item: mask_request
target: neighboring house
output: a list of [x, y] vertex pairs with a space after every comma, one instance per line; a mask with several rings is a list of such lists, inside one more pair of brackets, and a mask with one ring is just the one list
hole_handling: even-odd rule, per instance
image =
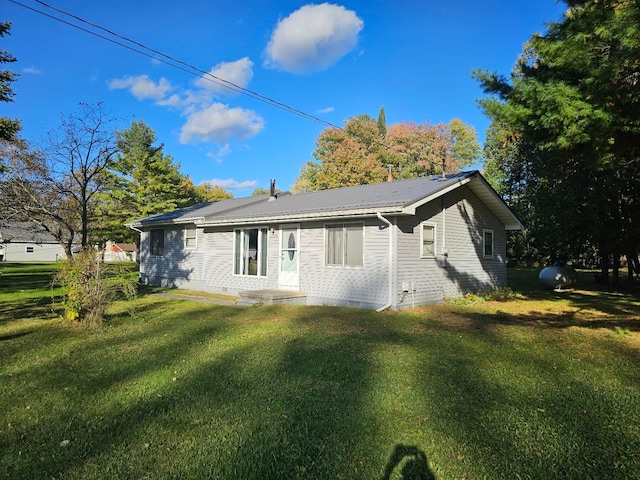
[[53, 262], [67, 258], [66, 257], [63, 247], [48, 233], [40, 229], [34, 224], [24, 222], [5, 226], [0, 226], [0, 256], [2, 261], [19, 263], [24, 262]]
[[104, 262], [129, 261], [136, 261], [136, 253], [137, 249], [135, 244], [129, 243], [117, 243], [110, 240], [106, 242], [103, 258]]
[[398, 309], [437, 302], [466, 293], [498, 288], [506, 283], [506, 230], [521, 230], [523, 225], [478, 171], [460, 173], [299, 194], [284, 193], [206, 203], [133, 222], [128, 226], [141, 232], [141, 281], [148, 284], [185, 288], [250, 297], [279, 298], [273, 294], [290, 292], [300, 303], [354, 306], [381, 310], [387, 308]]

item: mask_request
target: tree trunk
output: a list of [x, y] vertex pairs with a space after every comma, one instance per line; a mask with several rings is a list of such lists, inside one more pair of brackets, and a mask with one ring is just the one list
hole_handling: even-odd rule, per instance
[[609, 285], [609, 254], [601, 249], [600, 251], [601, 257], [601, 271], [600, 275], [597, 279], [597, 283], [605, 285]]
[[634, 280], [634, 275], [640, 275], [640, 260], [637, 252], [631, 252], [627, 254], [628, 277], [631, 282]]
[[617, 287], [620, 283], [619, 281], [620, 259], [620, 254], [618, 253], [614, 253], [613, 255], [612, 276], [612, 285]]

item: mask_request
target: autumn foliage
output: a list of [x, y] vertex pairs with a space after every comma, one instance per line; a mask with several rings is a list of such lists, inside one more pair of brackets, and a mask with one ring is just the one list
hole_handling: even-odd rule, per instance
[[313, 154], [315, 161], [304, 164], [293, 188], [296, 192], [328, 189], [347, 186], [386, 182], [390, 169], [395, 178], [412, 178], [439, 173], [443, 171], [454, 172], [470, 165], [481, 153], [473, 128], [456, 119], [447, 124], [431, 125], [427, 123], [403, 122], [387, 126], [367, 115], [359, 115], [346, 121], [344, 128], [327, 128], [318, 136]]

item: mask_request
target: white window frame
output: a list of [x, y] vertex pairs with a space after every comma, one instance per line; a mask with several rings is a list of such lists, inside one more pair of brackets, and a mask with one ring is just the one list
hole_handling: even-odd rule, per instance
[[186, 249], [193, 250], [197, 249], [197, 229], [195, 225], [191, 226], [185, 227], [184, 232], [184, 248]]
[[[427, 222], [420, 223], [420, 254], [421, 258], [432, 258], [436, 257], [437, 253], [437, 228], [435, 224]], [[425, 253], [424, 248], [424, 227], [431, 227], [433, 232], [433, 237], [432, 252], [428, 253]]]
[[[233, 276], [266, 278], [268, 275], [268, 255], [269, 233], [269, 228], [264, 225], [259, 227], [250, 227], [234, 229], [233, 238]], [[256, 275], [251, 275], [248, 267], [246, 272], [242, 261], [242, 257], [238, 258], [239, 253], [238, 244], [242, 246], [246, 243], [245, 238], [249, 230], [257, 230], [256, 263]]]
[[[483, 258], [490, 259], [494, 258], [495, 250], [495, 235], [493, 229], [483, 229], [482, 250]], [[491, 242], [489, 245], [487, 242], [487, 236], [488, 232], [491, 236]], [[487, 254], [487, 247], [490, 247], [490, 254]]]
[[[364, 222], [342, 222], [340, 223], [329, 223], [325, 224], [324, 233], [325, 231], [325, 246], [324, 251], [325, 267], [336, 268], [364, 268], [365, 240], [365, 233]], [[348, 248], [345, 248], [347, 241], [347, 231], [349, 226], [359, 226], [361, 229], [361, 247], [362, 257], [359, 264], [351, 264], [347, 263]], [[342, 227], [342, 241], [341, 246], [342, 250], [341, 255], [341, 263], [329, 263], [329, 238], [328, 231], [330, 227]]]

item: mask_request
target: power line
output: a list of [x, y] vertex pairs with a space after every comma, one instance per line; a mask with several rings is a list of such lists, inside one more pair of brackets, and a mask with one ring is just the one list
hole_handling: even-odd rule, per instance
[[[245, 88], [181, 60], [145, 45], [128, 37], [119, 34], [100, 25], [91, 22], [64, 10], [52, 6], [41, 0], [34, 0], [39, 4], [57, 13], [71, 18], [76, 21], [106, 33], [111, 36], [104, 35], [95, 31], [20, 2], [16, 0], [7, 0], [12, 3], [56, 21], [99, 38], [187, 73], [196, 77], [201, 78], [231, 90], [285, 111], [329, 127], [344, 131], [344, 128], [269, 97], [253, 90]], [[397, 146], [388, 144], [375, 138], [372, 142], [390, 151], [401, 154], [405, 153]], [[358, 139], [357, 135], [350, 133], [350, 135]]]
[[195, 66], [147, 46], [141, 43], [70, 13], [52, 6], [40, 0], [34, 0], [43, 6], [91, 27], [102, 31], [115, 38], [115, 39], [92, 30], [81, 26], [15, 0], [7, 0], [10, 2], [44, 16], [107, 41], [195, 76], [206, 80], [272, 106], [332, 128], [343, 129], [327, 121], [252, 90], [240, 86], [234, 83], [214, 75]]

